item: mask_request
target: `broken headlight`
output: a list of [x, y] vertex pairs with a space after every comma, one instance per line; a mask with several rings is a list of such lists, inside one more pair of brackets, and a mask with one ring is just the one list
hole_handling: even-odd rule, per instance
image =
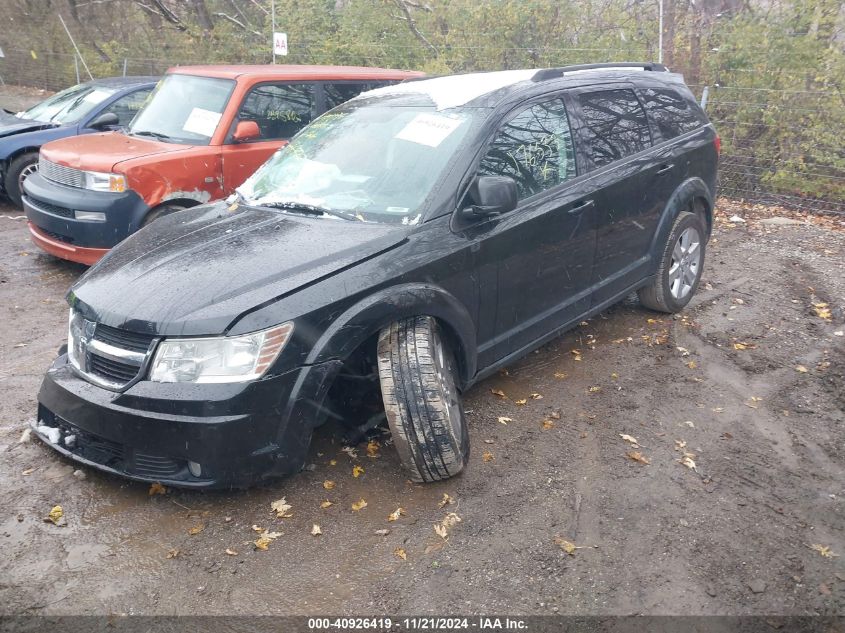
[[269, 329], [245, 335], [229, 337], [166, 339], [159, 344], [152, 365], [150, 380], [160, 382], [222, 383], [247, 381], [260, 378], [273, 363], [293, 333], [293, 323], [286, 323]]

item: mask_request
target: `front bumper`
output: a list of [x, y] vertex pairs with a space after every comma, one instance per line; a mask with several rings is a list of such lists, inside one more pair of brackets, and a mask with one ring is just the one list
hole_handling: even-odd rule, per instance
[[[166, 384], [141, 381], [120, 394], [95, 386], [77, 375], [62, 354], [46, 373], [38, 397], [38, 416], [33, 428], [37, 436], [54, 449], [74, 460], [130, 479], [188, 488], [219, 488], [246, 487], [263, 479], [297, 472], [304, 465], [313, 428], [322, 422], [321, 405], [339, 363], [301, 367], [281, 375], [253, 382], [225, 384]], [[188, 461], [201, 465], [201, 476], [194, 476], [188, 469]]]
[[[36, 172], [24, 182], [23, 205], [36, 243], [52, 254], [74, 261], [90, 264], [91, 257], [96, 253], [102, 254], [139, 229], [149, 207], [138, 194], [131, 190], [121, 193], [97, 192], [59, 184], [48, 180]], [[91, 211], [105, 214], [105, 221], [76, 220], [75, 211]]]

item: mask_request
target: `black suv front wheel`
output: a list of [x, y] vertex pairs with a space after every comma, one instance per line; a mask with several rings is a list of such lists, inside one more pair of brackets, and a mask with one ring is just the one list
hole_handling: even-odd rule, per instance
[[409, 471], [411, 479], [418, 482], [433, 482], [454, 476], [462, 470], [467, 461], [469, 453], [469, 439], [460, 396], [456, 386], [456, 360], [442, 336], [436, 320], [428, 316], [419, 316], [391, 324], [381, 332], [378, 343], [378, 368], [382, 395], [391, 434], [404, 467]]
[[656, 276], [650, 284], [638, 291], [640, 301], [644, 306], [653, 310], [670, 313], [679, 312], [689, 303], [698, 287], [701, 278], [705, 256], [705, 243], [706, 230], [699, 215], [688, 212], [681, 212], [675, 221], [664, 249]]

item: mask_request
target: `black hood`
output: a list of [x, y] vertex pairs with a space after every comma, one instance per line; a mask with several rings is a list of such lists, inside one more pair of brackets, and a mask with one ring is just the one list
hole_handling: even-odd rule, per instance
[[223, 202], [182, 211], [161, 219], [122, 242], [73, 286], [70, 297], [88, 317], [109, 325], [152, 334], [185, 335], [219, 334], [225, 332], [242, 314], [268, 302], [279, 299], [342, 269], [353, 266], [404, 241], [407, 229], [388, 225], [352, 222], [331, 217], [302, 217], [278, 211], [241, 207], [231, 212]]
[[16, 117], [15, 115], [0, 109], [0, 137], [8, 136], [14, 134], [56, 127], [55, 123], [47, 123], [30, 119], [24, 119]]

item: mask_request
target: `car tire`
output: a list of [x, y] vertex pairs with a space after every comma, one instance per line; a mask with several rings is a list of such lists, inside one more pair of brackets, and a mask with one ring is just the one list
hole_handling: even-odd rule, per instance
[[409, 471], [411, 480], [418, 482], [430, 482], [442, 480], [458, 474], [466, 464], [469, 454], [469, 437], [460, 397], [456, 384], [457, 366], [454, 355], [441, 335], [439, 326], [433, 317], [419, 316], [391, 324], [379, 336], [377, 352], [379, 377], [384, 406], [392, 437], [404, 467]]
[[142, 228], [147, 226], [160, 218], [174, 213], [183, 210], [185, 207], [178, 205], [161, 204], [149, 211], [142, 221], [141, 226]]
[[29, 152], [21, 155], [12, 160], [5, 176], [4, 185], [6, 194], [15, 206], [22, 208], [22, 184], [26, 177], [38, 170], [38, 158], [39, 154], [36, 152]]
[[657, 272], [651, 283], [638, 291], [639, 300], [643, 306], [653, 310], [668, 313], [675, 313], [680, 311], [689, 303], [696, 291], [701, 278], [705, 259], [706, 239], [706, 230], [699, 215], [682, 211], [676, 219], [671, 230], [662, 254]]

